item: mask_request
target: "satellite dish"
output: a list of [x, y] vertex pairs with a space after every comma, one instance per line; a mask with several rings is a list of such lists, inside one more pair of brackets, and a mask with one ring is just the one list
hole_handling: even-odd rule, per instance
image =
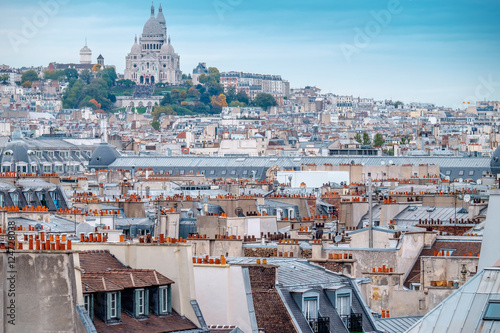
[[338, 236], [335, 236], [334, 240], [337, 244], [338, 243], [342, 240], [342, 235], [337, 235]]
[[464, 199], [464, 203], [465, 201], [466, 203], [470, 202], [471, 198], [472, 197], [468, 194], [467, 193], [464, 197], [463, 201]]
[[480, 179], [479, 179], [475, 182], [479, 185], [483, 184], [482, 183], [482, 180]]
[[389, 164], [392, 164], [390, 165], [394, 164], [392, 160], [389, 160]]
[[385, 165], [385, 161], [381, 161], [381, 165]]

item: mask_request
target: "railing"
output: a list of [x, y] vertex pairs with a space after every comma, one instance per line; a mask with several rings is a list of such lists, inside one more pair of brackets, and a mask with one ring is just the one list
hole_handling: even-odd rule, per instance
[[363, 332], [362, 322], [362, 318], [363, 318], [361, 313], [353, 313], [350, 315], [342, 315], [340, 316], [342, 320], [348, 329], [350, 331], [359, 332]]
[[308, 322], [314, 333], [330, 333], [329, 327], [330, 325], [330, 318], [326, 317], [320, 317], [316, 318], [312, 318], [308, 320]]

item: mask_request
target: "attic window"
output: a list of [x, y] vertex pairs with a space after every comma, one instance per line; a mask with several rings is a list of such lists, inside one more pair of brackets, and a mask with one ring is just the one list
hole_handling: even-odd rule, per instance
[[489, 320], [500, 321], [500, 300], [490, 300], [487, 305], [484, 316], [483, 315], [483, 320]]

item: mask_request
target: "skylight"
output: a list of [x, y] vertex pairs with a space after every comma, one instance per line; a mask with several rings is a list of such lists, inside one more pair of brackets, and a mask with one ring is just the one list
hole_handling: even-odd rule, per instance
[[500, 300], [490, 300], [488, 303], [485, 313], [483, 317], [483, 320], [491, 320], [500, 321]]

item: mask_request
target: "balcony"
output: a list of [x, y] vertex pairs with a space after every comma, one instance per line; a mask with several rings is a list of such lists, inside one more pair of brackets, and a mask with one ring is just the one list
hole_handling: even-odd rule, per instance
[[362, 314], [360, 313], [353, 313], [350, 315], [342, 315], [340, 316], [342, 320], [350, 332], [363, 332], [362, 321]]
[[330, 333], [329, 327], [330, 325], [330, 318], [326, 317], [320, 317], [316, 318], [312, 318], [308, 320], [308, 322], [314, 333]]

